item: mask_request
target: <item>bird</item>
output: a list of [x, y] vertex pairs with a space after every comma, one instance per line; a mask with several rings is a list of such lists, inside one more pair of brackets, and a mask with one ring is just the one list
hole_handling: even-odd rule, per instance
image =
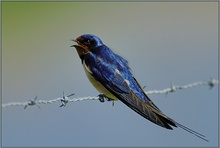
[[76, 38], [71, 40], [77, 44], [71, 45], [71, 47], [75, 47], [80, 59], [86, 74], [89, 80], [92, 84], [98, 91], [102, 95], [112, 100], [119, 100], [129, 107], [131, 109], [143, 117], [156, 124], [164, 128], [168, 129], [173, 130], [173, 127], [179, 127], [188, 132], [198, 137], [203, 140], [208, 142], [204, 135], [201, 134], [177, 122], [166, 115], [161, 111], [145, 93], [143, 89], [138, 82], [132, 73], [131, 69], [129, 66], [128, 61], [121, 56], [113, 52], [109, 47], [105, 45], [99, 37], [92, 34], [83, 34]]

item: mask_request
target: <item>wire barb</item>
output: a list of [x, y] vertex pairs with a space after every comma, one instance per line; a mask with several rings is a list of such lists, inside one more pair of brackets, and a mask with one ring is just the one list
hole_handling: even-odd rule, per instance
[[[95, 97], [87, 96], [89, 97], [73, 98], [70, 99], [69, 97], [74, 95], [76, 94], [71, 94], [67, 96], [64, 95], [64, 91], [63, 93], [63, 97], [62, 98], [58, 98], [50, 100], [37, 100], [37, 96], [33, 99], [29, 101], [23, 102], [13, 102], [2, 104], [2, 108], [8, 107], [11, 106], [24, 106], [24, 110], [25, 109], [29, 106], [32, 106], [37, 105], [38, 108], [40, 108], [40, 104], [50, 104], [61, 101], [61, 103], [60, 107], [66, 106], [67, 103], [72, 102], [87, 100], [100, 100], [100, 96]], [[171, 83], [171, 87], [160, 90], [156, 90], [148, 91], [144, 92], [148, 95], [151, 94], [167, 94], [171, 92], [175, 92], [178, 90], [187, 89], [195, 87], [204, 86], [209, 86], [211, 90], [215, 85], [218, 85], [219, 81], [211, 78], [209, 81], [203, 82], [205, 81], [196, 82], [181, 86], [176, 86]]]
[[63, 98], [60, 99], [61, 103], [60, 107], [66, 106], [66, 105], [69, 101], [69, 97], [75, 95], [74, 93], [67, 96], [64, 95], [64, 90], [63, 92]]
[[40, 110], [40, 107], [38, 103], [36, 102], [37, 96], [33, 99], [35, 100], [31, 100], [25, 105], [24, 109], [28, 108], [26, 107], [28, 106], [32, 106], [37, 105], [37, 106]]

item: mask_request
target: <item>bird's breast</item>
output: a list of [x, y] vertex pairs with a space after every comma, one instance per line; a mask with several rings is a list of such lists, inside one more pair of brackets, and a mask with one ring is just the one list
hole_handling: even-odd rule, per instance
[[91, 83], [98, 91], [99, 92], [103, 94], [112, 99], [117, 100], [119, 100], [111, 93], [99, 82], [92, 76], [92, 73], [90, 69], [85, 63], [83, 60], [83, 66], [87, 77]]

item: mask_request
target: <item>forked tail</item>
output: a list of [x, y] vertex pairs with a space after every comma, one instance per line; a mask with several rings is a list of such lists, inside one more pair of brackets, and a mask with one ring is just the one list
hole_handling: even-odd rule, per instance
[[177, 126], [190, 133], [194, 135], [207, 142], [208, 142], [210, 141], [206, 139], [205, 136], [187, 127], [181, 124], [174, 121]]

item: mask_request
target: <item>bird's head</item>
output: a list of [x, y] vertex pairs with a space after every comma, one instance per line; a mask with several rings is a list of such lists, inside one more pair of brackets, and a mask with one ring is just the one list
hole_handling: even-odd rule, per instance
[[72, 40], [73, 41], [77, 43], [76, 45], [72, 45], [71, 47], [75, 47], [81, 59], [82, 56], [90, 51], [92, 52], [94, 50], [98, 47], [103, 45], [103, 44], [99, 37], [96, 36], [91, 34], [85, 34], [83, 35], [82, 35], [78, 37], [77, 38]]

